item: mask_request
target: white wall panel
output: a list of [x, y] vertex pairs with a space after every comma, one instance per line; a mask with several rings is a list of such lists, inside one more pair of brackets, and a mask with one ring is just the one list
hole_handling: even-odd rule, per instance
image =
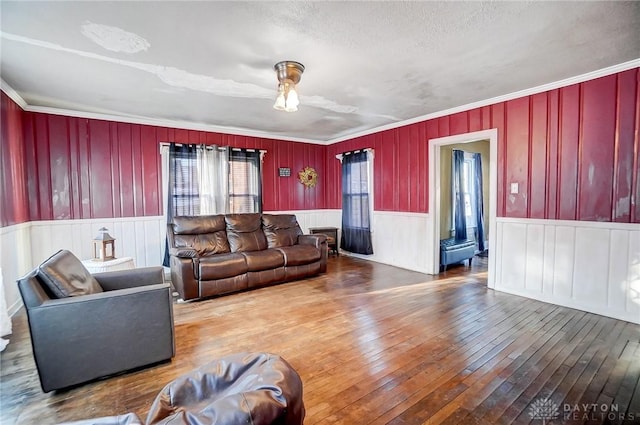
[[26, 274], [32, 268], [31, 251], [31, 238], [30, 236], [31, 226], [30, 222], [22, 224], [0, 228], [0, 266], [5, 294], [5, 299], [9, 315], [14, 314], [21, 307], [21, 300], [16, 283], [17, 279]]
[[506, 292], [633, 322], [640, 323], [640, 226], [631, 224], [525, 219], [499, 218], [497, 222], [498, 246], [495, 251], [498, 266], [495, 289]]
[[[494, 289], [634, 322], [640, 324], [640, 226], [628, 224], [499, 218], [495, 227], [496, 245], [492, 253], [496, 265]], [[0, 228], [1, 265], [7, 304], [13, 314], [21, 304], [15, 281], [60, 248], [69, 249], [82, 259], [91, 257], [91, 241], [101, 227], [107, 227], [116, 240], [116, 252], [118, 257], [132, 256], [137, 267], [161, 265], [164, 247], [165, 225], [164, 217], [42, 221]], [[433, 235], [429, 234], [431, 216], [424, 214], [375, 211], [372, 222], [374, 255], [356, 257], [427, 273], [432, 269], [432, 242]], [[313, 210], [272, 212], [295, 214], [303, 231], [308, 234], [308, 228], [326, 226], [341, 227], [341, 210]]]
[[431, 262], [433, 257], [431, 250], [433, 235], [429, 234], [428, 228], [432, 228], [428, 224], [430, 216], [426, 214], [374, 211], [372, 225], [372, 239], [374, 254], [370, 255], [348, 254], [356, 257], [425, 273], [429, 273], [432, 268]]
[[527, 226], [519, 223], [505, 223], [503, 227], [502, 238], [502, 252], [506, 254], [510, 253], [502, 264], [502, 278], [505, 286], [513, 289], [524, 290], [525, 286], [525, 271], [527, 260]]
[[598, 306], [603, 304], [607, 306], [609, 273], [609, 247], [610, 229], [581, 227], [576, 230], [573, 282], [573, 296], [576, 301], [581, 304]]
[[575, 243], [575, 228], [567, 226], [557, 226], [555, 234], [555, 244], [554, 271], [553, 288], [552, 292], [555, 297], [572, 298], [574, 265]]
[[526, 226], [526, 263], [522, 273], [526, 270], [524, 287], [529, 291], [543, 292], [544, 257], [544, 226], [533, 224]]
[[628, 278], [626, 284], [627, 292], [628, 296], [626, 298], [626, 311], [635, 316], [636, 317], [640, 317], [640, 231], [629, 233], [628, 271]]
[[[374, 255], [363, 255], [347, 253], [343, 254], [417, 271], [427, 273], [431, 270], [431, 259], [434, 255], [431, 251], [431, 236], [428, 230], [428, 221], [431, 217], [427, 214], [378, 211], [374, 211], [372, 221], [372, 242], [374, 251]], [[309, 211], [272, 211], [264, 213], [279, 214], [277, 213], [295, 214], [303, 232], [308, 233], [310, 227], [321, 227], [328, 226], [341, 228], [341, 210], [311, 210]]]
[[544, 237], [543, 260], [543, 285], [542, 292], [547, 296], [553, 296], [554, 273], [555, 269], [555, 249], [556, 243], [555, 226], [544, 226]]

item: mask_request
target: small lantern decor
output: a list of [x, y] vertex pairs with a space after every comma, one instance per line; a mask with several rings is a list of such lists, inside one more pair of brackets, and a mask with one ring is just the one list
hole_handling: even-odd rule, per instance
[[108, 234], [108, 229], [104, 227], [99, 229], [99, 234], [93, 240], [93, 261], [106, 261], [115, 259], [115, 239]]

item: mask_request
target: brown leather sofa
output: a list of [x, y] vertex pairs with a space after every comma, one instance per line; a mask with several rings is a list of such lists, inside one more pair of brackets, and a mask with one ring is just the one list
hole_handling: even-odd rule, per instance
[[280, 283], [318, 274], [326, 271], [327, 251], [326, 235], [303, 235], [295, 216], [286, 214], [275, 215], [255, 213], [200, 216], [182, 216], [174, 218], [167, 231], [169, 247], [171, 274], [173, 285], [183, 300], [188, 300], [207, 297]]

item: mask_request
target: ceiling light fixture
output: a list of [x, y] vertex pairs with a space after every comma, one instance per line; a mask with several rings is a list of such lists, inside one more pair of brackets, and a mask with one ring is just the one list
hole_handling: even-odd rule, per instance
[[292, 61], [281, 61], [274, 65], [274, 69], [277, 73], [277, 77], [279, 82], [278, 87], [278, 94], [274, 105], [274, 109], [290, 112], [298, 111], [299, 100], [295, 85], [299, 83], [301, 76], [305, 69], [304, 65], [298, 62]]

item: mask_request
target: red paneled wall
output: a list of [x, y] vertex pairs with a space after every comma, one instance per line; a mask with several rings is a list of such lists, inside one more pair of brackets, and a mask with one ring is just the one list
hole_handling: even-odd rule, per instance
[[[334, 155], [347, 151], [370, 147], [375, 148], [374, 177], [374, 204], [376, 210], [416, 212], [428, 212], [428, 139], [493, 128], [498, 128], [498, 216], [509, 217], [597, 221], [640, 222], [640, 211], [635, 204], [640, 197], [639, 172], [640, 165], [638, 137], [640, 118], [639, 68], [562, 88], [369, 135], [327, 146], [327, 208], [341, 208], [340, 178], [340, 164]], [[519, 183], [519, 194], [511, 195], [508, 191], [511, 182]]]
[[3, 227], [29, 221], [26, 163], [22, 129], [23, 125], [23, 110], [9, 98], [5, 93], [1, 91], [0, 106], [0, 168], [0, 227]]
[[[322, 175], [325, 165], [324, 146], [231, 135], [106, 121], [27, 112], [24, 116], [24, 137], [30, 198], [29, 213], [30, 220], [71, 219], [146, 216], [161, 215], [163, 210], [161, 187], [161, 163], [159, 151], [160, 142], [199, 143], [268, 150], [263, 165], [263, 205], [265, 210], [324, 209], [323, 178], [315, 188], [306, 188], [297, 181], [297, 171], [311, 165]], [[290, 167], [293, 175], [287, 178], [277, 176], [277, 167]]]
[[[374, 202], [376, 211], [428, 212], [428, 139], [492, 128], [498, 128], [498, 216], [640, 223], [640, 209], [635, 205], [640, 197], [639, 173], [640, 72], [636, 69], [562, 88], [373, 134], [326, 146], [196, 131], [24, 112], [3, 93], [2, 98], [1, 189], [1, 226], [32, 220], [97, 218], [161, 215], [162, 207], [159, 143], [167, 141], [214, 144], [268, 150], [263, 165], [264, 210], [268, 211], [341, 208], [340, 164], [334, 155], [347, 151], [369, 147], [375, 148], [374, 177], [375, 181]], [[297, 181], [296, 173], [306, 166], [312, 166], [319, 172], [318, 186], [308, 189]], [[277, 167], [291, 167], [292, 177], [277, 177]], [[512, 196], [507, 189], [512, 181], [519, 183], [520, 193]]]

